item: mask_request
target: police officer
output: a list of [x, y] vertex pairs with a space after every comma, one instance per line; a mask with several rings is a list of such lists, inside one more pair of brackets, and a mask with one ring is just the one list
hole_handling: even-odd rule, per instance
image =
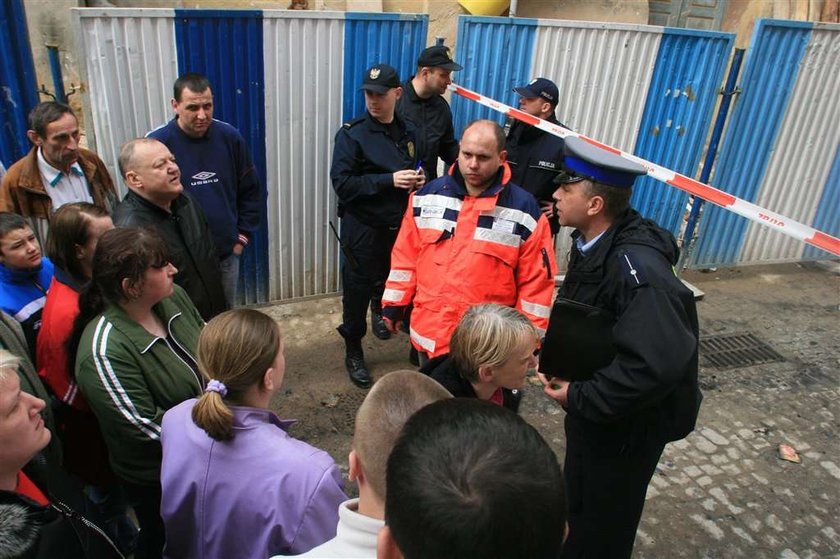
[[418, 57], [416, 74], [403, 84], [404, 93], [397, 103], [397, 113], [404, 119], [412, 123], [416, 127], [418, 144], [421, 149], [420, 158], [429, 181], [437, 177], [438, 158], [442, 158], [448, 167], [458, 158], [459, 144], [455, 138], [450, 106], [443, 96], [451, 82], [451, 72], [462, 70], [462, 66], [452, 60], [449, 48], [441, 44], [425, 48]]
[[[546, 393], [565, 408], [566, 451], [565, 470], [570, 517], [569, 534], [562, 558], [630, 558], [647, 487], [666, 443], [683, 438], [693, 430], [702, 397], [698, 388], [698, 320], [693, 293], [678, 280], [672, 267], [678, 260], [678, 248], [672, 235], [628, 206], [635, 177], [646, 173], [644, 168], [577, 138], [568, 138], [565, 143], [565, 168], [572, 176], [554, 192], [560, 225], [575, 227], [568, 272], [554, 304], [540, 360], [540, 370]], [[567, 352], [568, 359], [547, 359], [565, 351], [582, 329], [607, 339], [608, 350], [582, 360]], [[587, 324], [588, 317], [600, 314], [607, 318], [601, 331]], [[570, 375], [566, 364], [590, 361], [590, 366]], [[582, 309], [577, 320], [562, 316], [561, 308]], [[577, 343], [573, 351], [583, 351], [592, 344]]]
[[[562, 173], [563, 139], [517, 120], [512, 123], [507, 137], [506, 146], [508, 153], [508, 162], [511, 168], [513, 182], [520, 185], [537, 198], [543, 212], [549, 220], [552, 235], [556, 235], [559, 230], [559, 223], [555, 214], [552, 194], [556, 187], [553, 181]], [[555, 115], [559, 94], [556, 84], [548, 79], [541, 77], [513, 90], [520, 96], [519, 105], [520, 110], [534, 116], [562, 126]]]
[[395, 108], [402, 91], [397, 71], [387, 64], [375, 64], [364, 73], [363, 86], [367, 110], [365, 114], [343, 125], [336, 134], [330, 177], [338, 199], [338, 214], [342, 219], [341, 242], [345, 257], [342, 267], [343, 297], [343, 324], [337, 329], [345, 341], [346, 351], [345, 362], [351, 382], [365, 389], [372, 383], [364, 358], [361, 341], [366, 332], [365, 316], [370, 305], [372, 328], [375, 332], [390, 335], [381, 317], [381, 299], [390, 266], [390, 252], [396, 238], [410, 192], [425, 183], [425, 173], [417, 165], [414, 129], [396, 114]]

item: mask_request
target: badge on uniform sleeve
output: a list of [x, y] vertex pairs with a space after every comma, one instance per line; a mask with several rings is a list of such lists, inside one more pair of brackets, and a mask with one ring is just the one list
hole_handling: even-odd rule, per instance
[[414, 142], [410, 141], [407, 144], [407, 146], [408, 154], [410, 158], [414, 158], [415, 156], [415, 149]]
[[372, 68], [371, 69], [369, 75], [370, 79], [375, 80], [379, 77], [381, 70], [380, 68], [376, 67]]

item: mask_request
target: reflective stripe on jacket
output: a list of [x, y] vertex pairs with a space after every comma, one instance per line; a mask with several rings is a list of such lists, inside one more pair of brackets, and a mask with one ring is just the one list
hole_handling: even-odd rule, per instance
[[468, 195], [459, 172], [453, 165], [448, 174], [412, 194], [391, 258], [391, 269], [382, 302], [386, 307], [404, 307], [413, 302], [410, 333], [414, 346], [432, 357], [449, 352], [449, 336], [469, 306], [482, 303], [494, 303], [514, 307], [527, 316], [542, 333], [547, 327], [554, 287], [555, 260], [549, 226], [533, 196], [509, 181], [510, 172], [506, 164], [499, 171], [495, 184], [476, 197]]

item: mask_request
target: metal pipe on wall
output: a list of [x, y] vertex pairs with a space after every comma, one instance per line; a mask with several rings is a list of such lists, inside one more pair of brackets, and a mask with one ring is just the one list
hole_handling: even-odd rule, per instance
[[61, 103], [66, 103], [67, 99], [64, 88], [60, 61], [59, 50], [57, 46], [46, 45], [54, 88], [55, 100]]
[[[699, 180], [703, 183], [707, 183], [710, 176], [728, 114], [732, 98], [739, 90], [736, 85], [745, 50], [735, 48], [732, 62], [725, 86], [721, 92], [722, 98]], [[696, 233], [704, 200], [692, 198], [691, 205], [683, 236], [682, 249], [677, 270], [682, 271], [688, 263], [696, 241]]]
[[517, 10], [518, 6], [518, 0], [511, 0], [509, 11], [509, 17], [516, 17]]

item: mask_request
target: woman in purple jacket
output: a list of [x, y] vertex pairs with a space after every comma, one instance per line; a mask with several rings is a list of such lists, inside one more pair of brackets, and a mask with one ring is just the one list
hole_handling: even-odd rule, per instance
[[165, 557], [242, 558], [262, 558], [276, 554], [297, 555], [335, 537], [338, 505], [346, 499], [339, 470], [330, 455], [288, 435], [285, 430], [292, 422], [281, 420], [267, 408], [283, 381], [285, 365], [280, 329], [275, 321], [256, 310], [238, 309], [221, 314], [209, 322], [200, 335], [198, 346], [198, 367], [209, 383], [201, 398], [188, 400], [168, 410], [162, 422], [163, 459], [161, 477], [163, 495], [161, 511], [166, 530]]

